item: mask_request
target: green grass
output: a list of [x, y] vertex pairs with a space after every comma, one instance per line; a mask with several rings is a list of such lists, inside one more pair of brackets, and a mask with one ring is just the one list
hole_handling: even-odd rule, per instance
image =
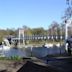
[[14, 60], [19, 60], [23, 59], [19, 56], [12, 56], [7, 59]]
[[13, 56], [9, 57], [0, 57], [0, 60], [12, 60], [19, 61], [23, 59], [19, 56]]

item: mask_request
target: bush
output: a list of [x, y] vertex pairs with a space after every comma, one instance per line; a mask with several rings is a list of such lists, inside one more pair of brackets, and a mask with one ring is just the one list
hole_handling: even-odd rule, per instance
[[23, 59], [19, 56], [12, 56], [10, 57], [0, 57], [0, 60], [15, 60], [19, 61]]
[[13, 60], [20, 60], [23, 59], [19, 56], [12, 56], [8, 59]]

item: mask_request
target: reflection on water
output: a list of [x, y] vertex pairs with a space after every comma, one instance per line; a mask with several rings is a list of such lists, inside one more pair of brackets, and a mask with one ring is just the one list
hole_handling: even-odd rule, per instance
[[31, 47], [29, 47], [25, 49], [19, 49], [11, 48], [11, 49], [7, 51], [3, 51], [3, 53], [6, 57], [15, 56], [28, 57], [32, 56], [39, 57], [43, 57], [47, 55], [56, 54], [64, 53], [65, 51], [64, 47], [58, 48], [54, 47], [52, 48], [38, 47], [33, 47], [31, 51]]

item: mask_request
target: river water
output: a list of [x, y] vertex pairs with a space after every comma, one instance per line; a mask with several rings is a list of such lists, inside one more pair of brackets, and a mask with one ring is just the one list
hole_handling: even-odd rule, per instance
[[19, 49], [10, 48], [12, 49], [4, 51], [3, 50], [3, 54], [7, 57], [15, 56], [26, 57], [26, 52]]
[[65, 52], [65, 51], [64, 47], [57, 48], [57, 47], [50, 48], [42, 47], [32, 47], [34, 48], [29, 47], [28, 48], [20, 49], [12, 48], [9, 50], [4, 51], [3, 49], [2, 53], [7, 57], [15, 56], [28, 57], [32, 56], [39, 57], [46, 57], [44, 56], [48, 55], [61, 54]]

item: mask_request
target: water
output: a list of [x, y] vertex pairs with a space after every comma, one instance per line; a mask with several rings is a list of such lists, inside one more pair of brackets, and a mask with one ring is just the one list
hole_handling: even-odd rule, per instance
[[11, 49], [7, 51], [8, 50], [4, 51], [3, 50], [3, 54], [7, 57], [15, 56], [26, 57], [26, 52], [24, 50], [11, 48]]
[[33, 47], [31, 51], [31, 47], [29, 47], [25, 49], [18, 49], [12, 48], [9, 50], [3, 51], [5, 50], [2, 51], [5, 56], [8, 57], [15, 56], [28, 57], [34, 56], [37, 57], [45, 57], [47, 55], [51, 55], [58, 54], [66, 52], [65, 51], [64, 47], [59, 48], [55, 47], [51, 48], [39, 47]]
[[61, 46], [63, 47], [57, 47], [55, 46], [51, 48], [42, 47], [34, 48], [32, 50], [32, 55], [38, 57], [44, 57], [48, 55], [61, 54], [65, 53], [66, 52], [65, 47]]

